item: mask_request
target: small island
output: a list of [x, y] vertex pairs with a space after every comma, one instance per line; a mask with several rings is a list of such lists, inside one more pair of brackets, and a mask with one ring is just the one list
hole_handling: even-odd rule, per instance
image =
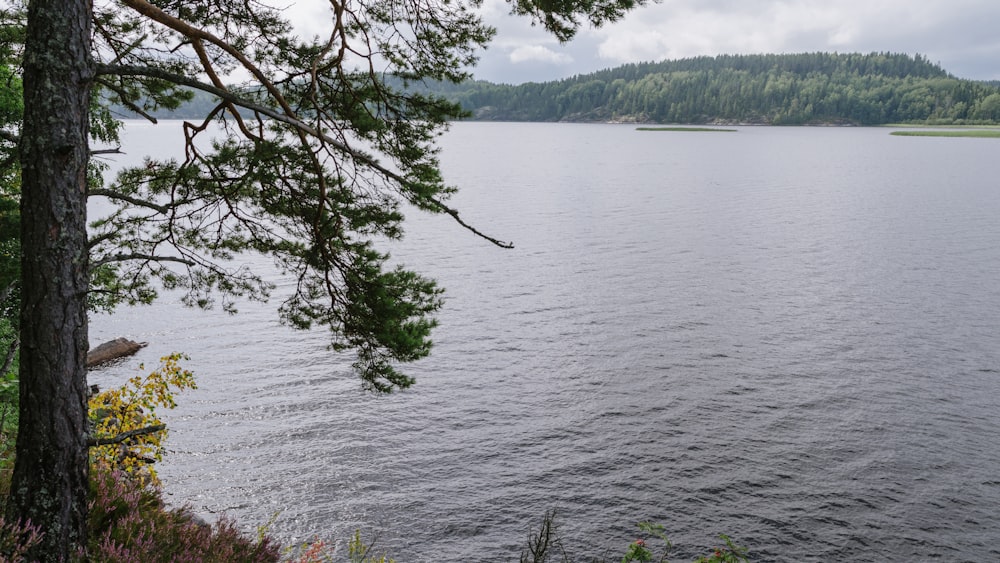
[[889, 134], [897, 136], [932, 137], [962, 137], [985, 138], [1000, 138], [1000, 130], [996, 129], [968, 129], [964, 130], [910, 130], [894, 131]]
[[637, 127], [636, 131], [659, 131], [682, 132], [737, 132], [737, 129], [730, 129], [707, 127]]

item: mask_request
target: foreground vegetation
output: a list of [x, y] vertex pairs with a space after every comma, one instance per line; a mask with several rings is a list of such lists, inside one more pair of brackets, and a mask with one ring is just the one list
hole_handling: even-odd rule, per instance
[[[316, 563], [333, 560], [333, 551], [322, 541], [295, 548], [283, 547], [262, 529], [254, 538], [244, 534], [232, 520], [222, 516], [213, 526], [204, 522], [187, 507], [171, 508], [163, 501], [154, 464], [162, 458], [166, 429], [156, 410], [175, 407], [174, 393], [195, 387], [192, 374], [178, 365], [182, 357], [176, 354], [162, 358], [162, 364], [150, 373], [133, 377], [121, 387], [94, 394], [89, 401], [89, 412], [94, 431], [90, 446], [90, 483], [88, 499], [88, 545], [75, 554], [74, 560], [104, 563], [173, 563], [177, 562], [232, 563]], [[46, 531], [28, 522], [9, 522], [0, 517], [0, 561], [22, 561], [31, 548], [42, 541]], [[5, 416], [0, 434], [0, 513], [7, 509], [2, 502], [7, 498], [15, 454], [16, 416]], [[390, 563], [384, 556], [375, 556], [357, 534], [349, 541], [346, 560], [352, 563]], [[17, 393], [0, 393], [0, 412], [17, 413]], [[8, 371], [3, 378], [4, 385], [17, 384], [16, 371]]]
[[[166, 563], [185, 562], [224, 563], [315, 563], [341, 561], [352, 563], [395, 563], [385, 553], [377, 553], [363, 541], [359, 531], [347, 541], [346, 551], [321, 539], [297, 546], [283, 546], [267, 534], [266, 526], [253, 536], [245, 535], [234, 521], [222, 516], [213, 526], [198, 518], [188, 507], [170, 508], [163, 500], [154, 464], [162, 458], [166, 430], [157, 410], [175, 407], [175, 393], [196, 387], [192, 373], [179, 366], [183, 356], [176, 354], [165, 357], [156, 369], [128, 380], [122, 387], [94, 394], [89, 401], [90, 420], [95, 430], [90, 450], [91, 469], [88, 502], [88, 546], [76, 555], [76, 560], [103, 563]], [[0, 385], [0, 482], [0, 515], [6, 507], [1, 506], [9, 490], [17, 425], [17, 394], [8, 388], [17, 386], [16, 356]], [[522, 563], [573, 562], [556, 533], [554, 513], [548, 513], [537, 532], [532, 533], [521, 556]], [[44, 531], [28, 522], [7, 522], [0, 516], [0, 562], [24, 560], [26, 552], [43, 539]], [[622, 562], [666, 561], [672, 546], [661, 526], [645, 523], [639, 525], [643, 537], [627, 545]], [[746, 549], [734, 545], [730, 539], [721, 535], [725, 545], [698, 559], [697, 563], [737, 563], [746, 561]]]
[[[526, 548], [521, 554], [520, 563], [571, 563], [575, 560], [568, 554], [556, 529], [555, 512], [547, 512], [539, 529], [529, 535]], [[669, 563], [668, 558], [674, 546], [667, 536], [663, 526], [647, 522], [643, 522], [637, 525], [643, 537], [636, 539], [626, 547], [621, 563], [650, 562]], [[693, 563], [748, 563], [748, 549], [737, 545], [726, 535], [720, 533], [719, 538], [723, 540], [725, 546], [718, 546], [706, 555], [695, 559]], [[606, 557], [603, 563], [609, 563]], [[602, 563], [595, 559], [593, 563]]]

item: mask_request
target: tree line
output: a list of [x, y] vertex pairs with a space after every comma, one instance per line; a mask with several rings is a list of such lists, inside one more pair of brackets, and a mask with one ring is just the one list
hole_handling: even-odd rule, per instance
[[[975, 81], [956, 78], [921, 55], [882, 53], [857, 54], [807, 53], [799, 54], [729, 55], [631, 64], [556, 81], [510, 85], [470, 79], [459, 83], [432, 80], [415, 82], [392, 76], [383, 77], [387, 87], [443, 98], [462, 107], [467, 119], [505, 121], [610, 121], [695, 124], [736, 123], [779, 125], [831, 124], [877, 125], [889, 123], [917, 123], [947, 125], [992, 124], [1000, 122], [1000, 81]], [[188, 119], [203, 115], [218, 103], [218, 98], [206, 91], [191, 91], [191, 99], [176, 108], [159, 108], [151, 114], [157, 118]], [[112, 104], [112, 111], [122, 117], [135, 116], [133, 109]]]
[[698, 124], [709, 123], [740, 123], [790, 125], [826, 123], [872, 125], [891, 123], [983, 124], [1000, 122], [1000, 88], [997, 84], [956, 78], [920, 55], [885, 53], [854, 54], [808, 53], [800, 54], [724, 55], [648, 63], [637, 63], [557, 81], [511, 85], [477, 81], [448, 85], [434, 83], [424, 84], [420, 88], [460, 104], [474, 119], [522, 121], [613, 121]]

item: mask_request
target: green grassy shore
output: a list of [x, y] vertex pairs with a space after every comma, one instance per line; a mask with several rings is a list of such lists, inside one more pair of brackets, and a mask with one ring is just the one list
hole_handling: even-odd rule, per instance
[[911, 130], [893, 131], [889, 134], [896, 136], [942, 137], [961, 137], [984, 138], [1000, 138], [1000, 129], [976, 129], [966, 130]]

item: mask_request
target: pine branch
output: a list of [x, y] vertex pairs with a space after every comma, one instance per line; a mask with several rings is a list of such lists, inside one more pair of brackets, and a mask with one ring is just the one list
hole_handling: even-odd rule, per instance
[[179, 85], [201, 90], [214, 95], [225, 101], [258, 113], [275, 120], [291, 126], [309, 135], [318, 138], [364, 163], [377, 168], [381, 172], [388, 172], [369, 156], [362, 153], [319, 131], [301, 120], [277, 110], [248, 100], [228, 90], [221, 88], [178, 74], [154, 67], [129, 65], [108, 65], [98, 64], [96, 70], [97, 74], [144, 76], [169, 81]]
[[107, 88], [117, 94], [119, 98], [118, 101], [130, 110], [135, 113], [154, 124], [158, 123], [157, 119], [145, 111], [137, 105], [128, 99], [129, 97], [128, 93], [124, 90], [107, 81], [98, 79], [95, 82]]
[[[201, 41], [207, 42], [217, 47], [232, 57], [242, 65], [244, 69], [252, 75], [282, 109], [285, 115], [294, 116], [295, 112], [276, 86], [261, 69], [242, 52], [227, 42], [204, 30], [193, 26], [186, 22], [169, 14], [158, 7], [145, 0], [122, 0], [123, 3], [142, 15], [154, 21], [187, 37], [198, 51], [201, 47]], [[200, 56], [206, 73], [211, 76], [215, 73], [204, 56]], [[216, 87], [222, 83], [218, 82]]]
[[149, 201], [137, 198], [112, 190], [101, 188], [97, 188], [88, 190], [88, 196], [102, 196], [111, 199], [120, 200], [141, 207], [152, 209], [162, 214], [166, 214], [170, 211], [169, 206], [156, 204]]
[[102, 234], [94, 237], [89, 238], [88, 243], [88, 251], [94, 248], [105, 241], [113, 238], [118, 234], [113, 232], [106, 232]]
[[96, 268], [105, 265], [109, 263], [136, 260], [142, 260], [156, 262], [174, 262], [184, 264], [188, 266], [197, 266], [198, 264], [192, 260], [178, 257], [150, 255], [146, 254], [133, 253], [131, 254], [122, 254], [112, 255], [95, 261], [91, 263], [91, 268]]
[[[276, 110], [247, 100], [229, 91], [177, 74], [157, 68], [127, 65], [98, 65], [97, 73], [102, 74], [135, 75], [162, 79], [210, 93], [229, 103], [251, 110], [291, 126], [302, 132], [321, 140], [325, 143], [372, 168], [381, 174], [403, 186], [411, 184], [404, 177], [390, 170], [368, 155], [348, 146], [297, 118], [287, 115]], [[514, 248], [512, 243], [501, 241], [482, 232], [460, 219], [458, 211], [436, 198], [423, 196], [419, 202], [409, 198], [415, 203], [427, 203], [434, 209], [448, 214], [465, 229], [497, 246], [504, 248]]]
[[136, 429], [121, 433], [113, 437], [105, 437], [103, 438], [91, 437], [87, 439], [87, 447], [94, 447], [117, 444], [121, 443], [131, 438], [154, 433], [162, 431], [166, 429], [165, 423]]
[[[252, 110], [293, 127], [306, 145], [305, 136], [310, 136], [332, 146], [337, 150], [370, 167], [385, 177], [394, 181], [404, 188], [412, 184], [404, 177], [384, 166], [374, 158], [349, 146], [302, 121], [272, 81], [246, 56], [227, 42], [204, 30], [195, 27], [182, 20], [172, 16], [145, 0], [123, 0], [123, 3], [152, 20], [189, 38], [200, 52], [202, 40], [219, 48], [234, 58], [253, 76], [281, 109], [280, 111], [242, 99], [221, 86], [221, 81], [216, 78], [205, 53], [200, 53], [203, 65], [215, 85], [210, 85], [155, 68], [120, 65], [98, 65], [97, 75], [116, 74], [122, 75], [129, 74], [144, 75], [162, 79], [215, 94], [225, 102]], [[412, 196], [420, 190], [410, 190], [407, 198], [416, 203], [430, 203], [432, 208], [447, 213], [462, 226], [474, 234], [500, 247], [513, 249], [513, 245], [486, 235], [460, 219], [457, 211], [436, 198], [427, 196]], [[237, 118], [241, 128], [245, 130], [241, 120]]]
[[515, 245], [511, 242], [504, 242], [483, 233], [474, 227], [468, 224], [461, 219], [457, 210], [446, 205], [436, 198], [427, 196], [427, 200], [431, 202], [441, 211], [451, 216], [457, 223], [477, 236], [486, 240], [499, 247], [507, 249], [513, 249]]

